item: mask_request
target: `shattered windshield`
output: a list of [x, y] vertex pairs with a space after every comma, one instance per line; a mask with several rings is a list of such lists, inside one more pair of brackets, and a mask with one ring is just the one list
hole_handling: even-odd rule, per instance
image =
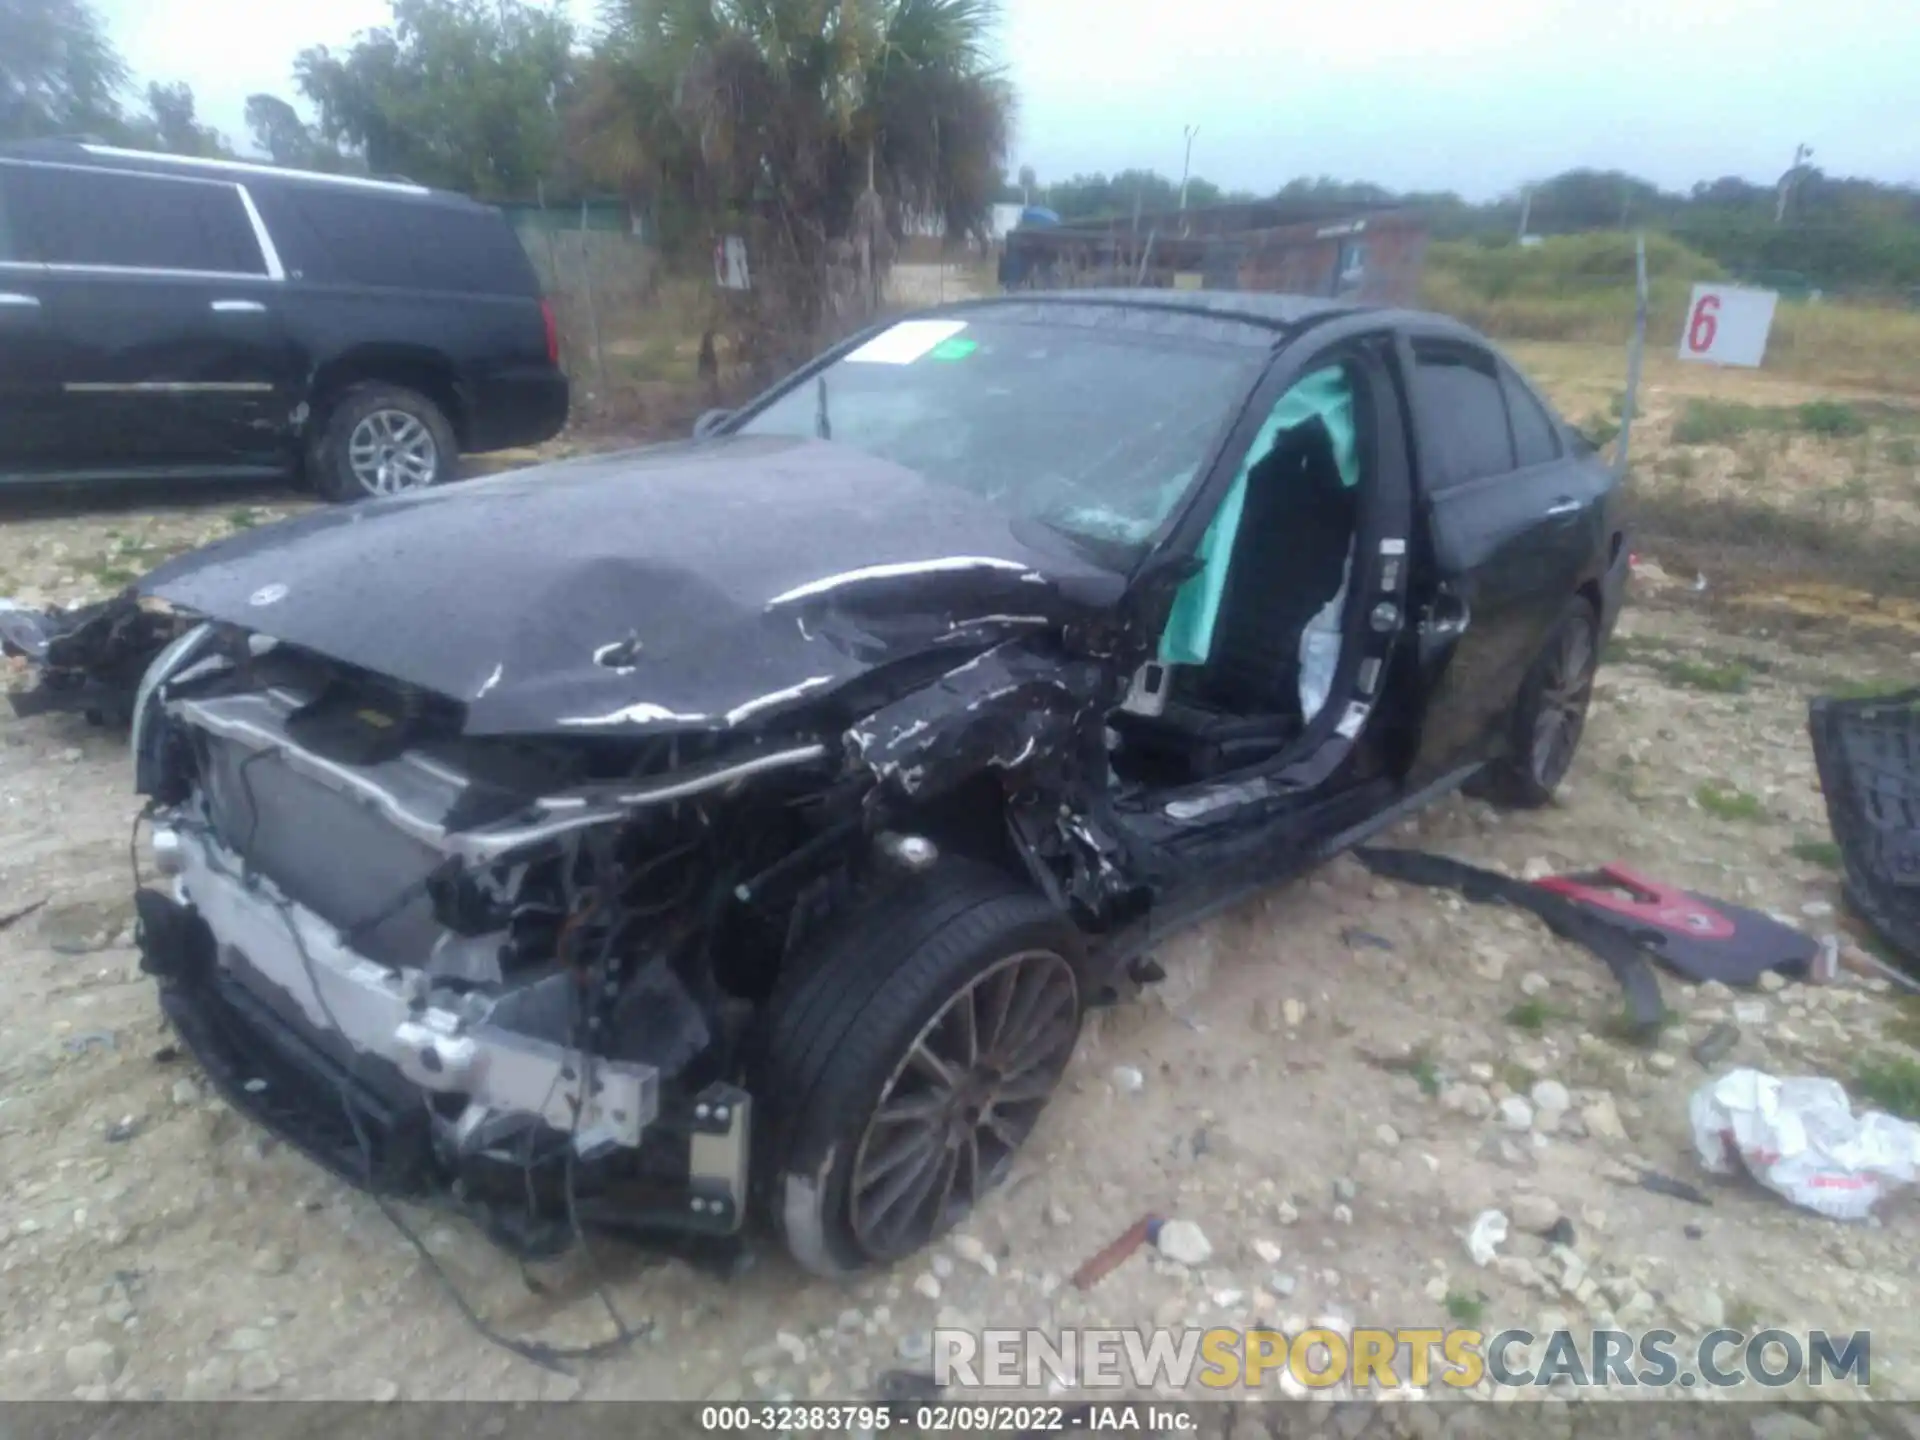
[[929, 319], [900, 322], [781, 397], [740, 428], [743, 434], [830, 438], [981, 496], [1012, 518], [1036, 520], [1109, 553], [1136, 554], [1167, 517], [1206, 460], [1211, 443], [1258, 373], [1261, 356], [1248, 348], [1179, 337], [1068, 323], [1024, 323], [998, 319]]

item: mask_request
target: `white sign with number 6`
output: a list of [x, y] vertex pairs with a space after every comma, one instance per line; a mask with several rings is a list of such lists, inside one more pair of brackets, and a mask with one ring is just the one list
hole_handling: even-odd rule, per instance
[[1778, 297], [1775, 292], [1712, 284], [1695, 285], [1679, 350], [1679, 359], [1755, 368], [1761, 366]]

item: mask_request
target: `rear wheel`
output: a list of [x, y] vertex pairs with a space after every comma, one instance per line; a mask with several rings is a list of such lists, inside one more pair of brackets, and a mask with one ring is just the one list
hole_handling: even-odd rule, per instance
[[952, 863], [847, 917], [796, 969], [797, 980], [770, 1002], [768, 1035], [753, 1088], [765, 1115], [756, 1167], [761, 1205], [799, 1263], [817, 1274], [839, 1275], [904, 1258], [949, 1231], [1001, 1182], [1069, 1062], [1081, 1023], [1080, 942], [1074, 927], [1041, 897], [990, 870]]
[[338, 397], [309, 450], [308, 471], [313, 485], [323, 496], [342, 503], [422, 489], [453, 477], [459, 450], [451, 424], [436, 403], [412, 389], [380, 383], [356, 385]]
[[1600, 617], [1589, 599], [1578, 595], [1569, 604], [1523, 684], [1515, 708], [1508, 752], [1494, 765], [1487, 779], [1490, 798], [1515, 808], [1538, 808], [1549, 803], [1570, 769], [1584, 731], [1598, 661]]

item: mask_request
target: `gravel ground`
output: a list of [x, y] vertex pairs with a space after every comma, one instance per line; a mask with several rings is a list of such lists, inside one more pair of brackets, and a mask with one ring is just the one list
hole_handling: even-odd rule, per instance
[[[1670, 1326], [1686, 1334], [1719, 1323], [1874, 1332], [1873, 1395], [1920, 1397], [1920, 1324], [1908, 1300], [1919, 1255], [1912, 1200], [1896, 1195], [1873, 1222], [1841, 1226], [1700, 1170], [1686, 1137], [1686, 1097], [1707, 1075], [1689, 1050], [1716, 1021], [1737, 1021], [1739, 1042], [1717, 1065], [1848, 1077], [1862, 1053], [1896, 1050], [1901, 1007], [1860, 980], [1739, 996], [1664, 981], [1677, 1022], [1652, 1052], [1610, 1038], [1620, 998], [1603, 965], [1525, 917], [1379, 881], [1344, 859], [1190, 934], [1158, 956], [1169, 976], [1137, 1002], [1097, 1015], [1014, 1180], [939, 1252], [843, 1288], [809, 1279], [765, 1245], [733, 1276], [609, 1242], [534, 1274], [522, 1272], [461, 1221], [409, 1215], [449, 1280], [502, 1333], [582, 1345], [611, 1332], [595, 1280], [641, 1340], [605, 1358], [550, 1372], [487, 1343], [380, 1209], [240, 1121], [175, 1056], [131, 947], [127, 836], [135, 809], [122, 739], [70, 717], [0, 718], [0, 914], [44, 898], [45, 907], [0, 934], [0, 1397], [561, 1398], [868, 1397], [886, 1369], [923, 1363], [930, 1326], [1375, 1323]], [[1685, 585], [1642, 594], [1624, 624], [1623, 657], [1603, 672], [1583, 753], [1560, 806], [1508, 816], [1466, 799], [1446, 802], [1392, 837], [1520, 875], [1618, 862], [1842, 936], [1836, 879], [1812, 845], [1827, 833], [1803, 728], [1805, 696], [1840, 681], [1912, 670], [1912, 637], [1768, 629], [1764, 611], [1715, 612]], [[32, 507], [0, 526], [0, 588], [63, 601], [110, 586], [99, 576], [290, 509], [283, 496], [72, 514]], [[1086, 1293], [1063, 1279], [1149, 1209], [1198, 1225], [1212, 1253], [1190, 1265], [1142, 1253]], [[1513, 1233], [1489, 1266], [1470, 1259], [1463, 1233], [1489, 1207], [1509, 1216]], [[1708, 1207], [1637, 1188], [1640, 1166], [1702, 1186]], [[1702, 809], [1703, 785], [1752, 798]], [[1540, 1233], [1564, 1217], [1572, 1240], [1559, 1249]]]

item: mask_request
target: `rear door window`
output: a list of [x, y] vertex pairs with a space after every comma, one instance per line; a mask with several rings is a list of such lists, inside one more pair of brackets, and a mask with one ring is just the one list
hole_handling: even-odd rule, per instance
[[290, 270], [308, 282], [530, 297], [539, 294], [534, 272], [516, 233], [499, 211], [442, 199], [313, 184], [279, 186], [255, 196]]
[[1516, 469], [1515, 449], [1499, 376], [1492, 357], [1468, 345], [1415, 343], [1414, 392], [1424, 475], [1431, 489], [1442, 490]]
[[1523, 469], [1549, 463], [1560, 457], [1562, 450], [1557, 425], [1527, 387], [1511, 369], [1502, 365], [1501, 378], [1512, 425], [1518, 466]]
[[0, 163], [0, 262], [24, 260], [28, 258], [16, 239], [14, 230], [9, 221], [10, 207], [10, 189], [14, 175], [18, 173], [17, 167]]
[[265, 276], [266, 264], [237, 188], [227, 183], [71, 167], [21, 166], [10, 183], [14, 216], [38, 261], [55, 265]]

